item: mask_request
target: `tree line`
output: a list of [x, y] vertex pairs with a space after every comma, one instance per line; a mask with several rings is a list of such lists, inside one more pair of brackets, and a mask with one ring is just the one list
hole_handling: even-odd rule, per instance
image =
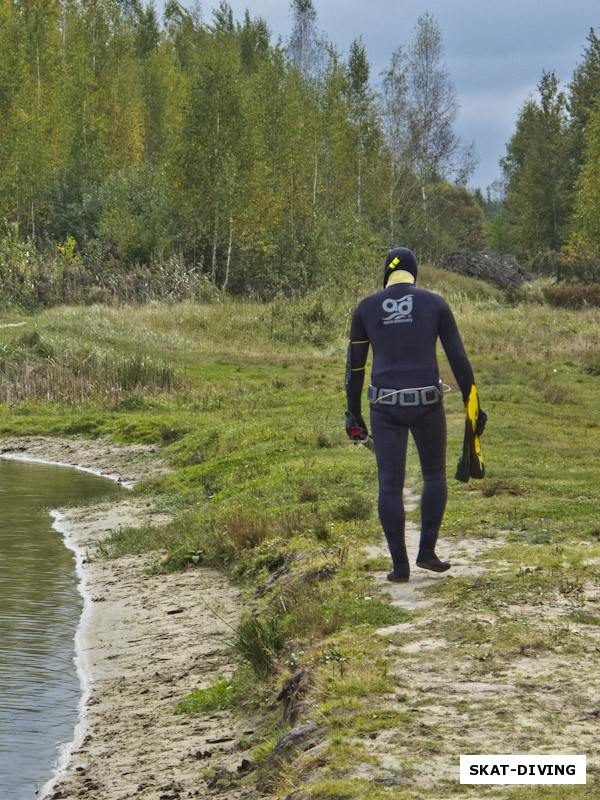
[[401, 242], [410, 243], [422, 260], [439, 261], [448, 251], [493, 246], [533, 261], [542, 254], [564, 250], [598, 256], [597, 173], [600, 168], [598, 40], [593, 35], [567, 98], [551, 73], [542, 78], [539, 101], [532, 99], [522, 111], [503, 162], [506, 190], [502, 203], [466, 188], [476, 162], [472, 144], [461, 141], [453, 129], [458, 112], [456, 91], [445, 65], [442, 33], [431, 14], [421, 15], [409, 44], [394, 51], [376, 92], [362, 39], [355, 39], [345, 60], [320, 31], [313, 0], [291, 0], [292, 30], [287, 41], [274, 43], [266, 21], [246, 13], [242, 21], [235, 20], [230, 5], [223, 0], [208, 20], [174, 0], [167, 2], [160, 20], [154, 7], [139, 0], [0, 0], [0, 270], [0, 290], [22, 302], [41, 303], [63, 299], [79, 285], [111, 286], [169, 284], [169, 292], [209, 285], [259, 297], [300, 293], [372, 262], [373, 252]]
[[586, 40], [582, 58], [566, 88], [562, 88], [554, 71], [544, 71], [537, 87], [536, 95], [526, 101], [519, 112], [515, 132], [507, 144], [505, 156], [502, 160], [504, 199], [496, 221], [492, 244], [506, 251], [515, 252], [521, 260], [535, 270], [554, 272], [558, 278], [600, 282], [600, 39], [592, 28]]

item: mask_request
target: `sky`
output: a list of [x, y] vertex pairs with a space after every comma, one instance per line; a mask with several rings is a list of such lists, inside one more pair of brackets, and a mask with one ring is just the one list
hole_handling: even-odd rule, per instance
[[[485, 189], [502, 176], [498, 161], [505, 155], [506, 145], [514, 132], [520, 109], [535, 92], [544, 70], [554, 71], [565, 90], [583, 57], [590, 28], [600, 32], [600, 4], [596, 0], [398, 0], [312, 0], [318, 15], [318, 27], [345, 59], [353, 39], [361, 37], [371, 66], [371, 83], [376, 88], [381, 72], [389, 66], [391, 55], [398, 47], [406, 48], [413, 39], [417, 21], [427, 10], [441, 29], [445, 51], [445, 63], [456, 90], [460, 110], [455, 125], [455, 132], [466, 142], [474, 142], [479, 164], [469, 183], [470, 187]], [[262, 17], [267, 23], [274, 43], [280, 38], [284, 44], [292, 29], [291, 3], [286, 0], [228, 0], [237, 21], [243, 21], [246, 8], [252, 18]], [[220, 0], [179, 0], [188, 10], [198, 5], [205, 21], [209, 23]], [[165, 0], [154, 0], [157, 11], [162, 9]]]

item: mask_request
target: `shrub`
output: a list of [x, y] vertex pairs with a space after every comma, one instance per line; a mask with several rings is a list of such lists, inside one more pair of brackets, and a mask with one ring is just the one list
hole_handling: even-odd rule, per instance
[[571, 283], [588, 285], [600, 283], [600, 258], [583, 252], [576, 252], [574, 253], [567, 253], [555, 254], [553, 271], [556, 279], [559, 282]]
[[265, 540], [272, 537], [275, 534], [273, 522], [271, 520], [259, 515], [243, 515], [239, 514], [226, 519], [225, 526], [228, 535], [237, 550], [241, 550], [255, 547]]
[[588, 307], [600, 307], [600, 284], [580, 285], [570, 285], [566, 285], [547, 287], [544, 291], [544, 296], [547, 302], [553, 306], [566, 308], [577, 309]]
[[277, 656], [282, 652], [286, 642], [286, 637], [282, 620], [276, 616], [266, 617], [261, 617], [250, 615], [241, 621], [238, 627], [234, 644], [235, 649], [252, 668], [259, 678], [264, 679], [275, 670]]

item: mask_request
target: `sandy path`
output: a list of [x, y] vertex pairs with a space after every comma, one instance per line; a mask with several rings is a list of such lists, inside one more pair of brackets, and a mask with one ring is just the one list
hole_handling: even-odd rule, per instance
[[[152, 800], [208, 796], [209, 790], [199, 773], [210, 766], [235, 770], [243, 758], [235, 746], [243, 731], [227, 712], [201, 716], [173, 714], [177, 702], [193, 689], [208, 686], [213, 676], [231, 673], [230, 638], [239, 613], [239, 593], [221, 573], [202, 568], [176, 574], [152, 576], [146, 573], [155, 556], [131, 557], [108, 560], [96, 556], [96, 543], [118, 527], [147, 522], [150, 510], [145, 499], [129, 497], [119, 502], [61, 511], [57, 522], [73, 548], [78, 550], [85, 606], [77, 638], [78, 666], [85, 680], [81, 720], [71, 747], [63, 756], [68, 762], [56, 779], [44, 788], [43, 796], [53, 799], [124, 800], [137, 797]], [[152, 447], [122, 448], [100, 442], [35, 438], [0, 441], [1, 455], [77, 465], [120, 478], [128, 485], [162, 468]], [[244, 796], [232, 791], [230, 797]]]
[[[504, 540], [444, 540], [443, 535], [437, 552], [452, 562], [452, 570], [439, 576], [414, 567], [408, 584], [388, 584], [384, 572], [376, 573], [391, 603], [416, 614], [414, 620], [378, 630], [386, 640], [391, 674], [397, 683], [387, 699], [389, 709], [403, 709], [406, 715], [401, 734], [394, 728], [366, 741], [366, 751], [380, 762], [378, 769], [356, 770], [355, 776], [420, 791], [427, 800], [445, 800], [457, 790], [460, 754], [475, 753], [544, 754], [559, 753], [587, 755], [589, 784], [599, 768], [597, 717], [600, 700], [600, 673], [598, 669], [598, 628], [594, 625], [574, 624], [566, 619], [573, 600], [549, 597], [544, 606], [508, 604], [497, 611], [465, 607], [448, 608], [439, 597], [431, 598], [425, 590], [434, 582], [481, 575], [494, 575], [479, 557], [489, 555]], [[483, 642], [480, 648], [443, 638], [436, 623], [446, 619], [448, 630], [467, 617], [474, 627], [493, 630], [495, 626], [527, 625], [533, 641], [541, 632], [548, 645], [499, 656], [493, 653], [494, 644]], [[476, 800], [506, 800], [511, 786], [462, 786], [462, 795]], [[412, 563], [418, 550], [419, 528], [412, 522], [406, 522], [407, 546]], [[597, 583], [583, 586], [580, 600], [597, 609]], [[389, 555], [383, 541], [381, 546], [368, 548], [371, 556]], [[405, 492], [406, 507], [414, 508], [419, 500], [409, 492]], [[507, 565], [498, 564], [497, 577]]]

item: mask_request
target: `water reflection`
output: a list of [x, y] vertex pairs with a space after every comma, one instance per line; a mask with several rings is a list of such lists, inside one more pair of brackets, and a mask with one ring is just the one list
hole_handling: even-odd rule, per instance
[[0, 799], [5, 800], [34, 800], [38, 789], [50, 778], [60, 744], [71, 740], [77, 717], [80, 688], [73, 661], [74, 636], [82, 609], [82, 600], [78, 592], [74, 555], [64, 546], [61, 535], [52, 530], [52, 520], [46, 509], [59, 507], [70, 501], [117, 493], [123, 490], [109, 480], [68, 468], [0, 460]]

